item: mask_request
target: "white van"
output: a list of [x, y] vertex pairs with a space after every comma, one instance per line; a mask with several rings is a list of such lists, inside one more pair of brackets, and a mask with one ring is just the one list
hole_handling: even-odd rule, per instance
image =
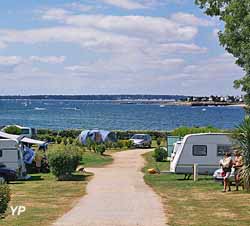
[[23, 153], [21, 148], [20, 148], [17, 140], [9, 139], [0, 139], [0, 164], [2, 164], [6, 166], [8, 168], [15, 170], [17, 173], [17, 177], [20, 178], [25, 178], [27, 173], [26, 171], [25, 164], [23, 160]]
[[182, 141], [179, 141], [174, 144], [174, 148], [173, 152], [171, 156], [170, 165], [170, 172], [180, 174], [193, 174], [193, 165], [198, 164], [198, 174], [212, 175], [215, 170], [219, 168], [219, 161], [222, 159], [225, 152], [232, 152], [233, 142], [228, 134], [218, 133], [205, 133], [203, 134], [191, 134], [184, 137]]

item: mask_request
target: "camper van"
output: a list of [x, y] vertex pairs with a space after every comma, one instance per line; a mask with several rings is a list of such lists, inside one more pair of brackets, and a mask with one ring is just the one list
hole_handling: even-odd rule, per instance
[[206, 133], [202, 134], [194, 134], [186, 135], [182, 140], [175, 143], [174, 146], [173, 152], [171, 156], [170, 167], [170, 172], [180, 174], [193, 174], [193, 165], [198, 163], [198, 174], [212, 175], [216, 169], [218, 169], [219, 165], [219, 161], [223, 158], [224, 153], [228, 152], [232, 152], [232, 141], [228, 135], [229, 134], [217, 133]]
[[15, 170], [17, 173], [17, 177], [20, 178], [24, 178], [26, 175], [26, 171], [25, 164], [23, 160], [23, 153], [21, 149], [18, 144], [18, 141], [11, 139], [0, 139], [0, 164], [5, 165], [7, 168]]

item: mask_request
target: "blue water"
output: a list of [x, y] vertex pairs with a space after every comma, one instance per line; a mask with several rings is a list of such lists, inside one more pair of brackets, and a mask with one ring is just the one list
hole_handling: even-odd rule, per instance
[[17, 124], [38, 128], [64, 129], [71, 128], [80, 128], [91, 129], [95, 128], [113, 130], [170, 130], [182, 126], [206, 126], [210, 125], [215, 127], [224, 129], [233, 128], [242, 121], [244, 114], [244, 110], [239, 107], [204, 107], [200, 107], [178, 106], [167, 106], [161, 109], [159, 105], [137, 105], [115, 104], [108, 102], [72, 101], [34, 100], [30, 101], [20, 100], [0, 100], [0, 125]]

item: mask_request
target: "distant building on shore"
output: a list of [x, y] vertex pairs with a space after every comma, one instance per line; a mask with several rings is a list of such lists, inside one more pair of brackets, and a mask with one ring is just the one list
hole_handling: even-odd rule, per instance
[[228, 96], [230, 95], [224, 96], [216, 96], [212, 95], [208, 97], [206, 96], [200, 96], [202, 97], [192, 96], [188, 97], [182, 101], [191, 102], [216, 102], [221, 103], [219, 102], [226, 103], [242, 103], [244, 102], [244, 98], [241, 96]]

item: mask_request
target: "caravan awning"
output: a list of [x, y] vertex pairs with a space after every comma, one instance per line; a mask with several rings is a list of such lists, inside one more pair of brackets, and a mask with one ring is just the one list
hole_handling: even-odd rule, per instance
[[18, 140], [18, 138], [21, 136], [17, 135], [10, 134], [0, 131], [0, 137], [3, 138], [7, 139]]
[[46, 142], [33, 139], [17, 135], [10, 134], [0, 131], [0, 138], [3, 137], [1, 138], [16, 140], [20, 142], [27, 143], [31, 144], [44, 145]]
[[21, 138], [21, 142], [27, 143], [31, 144], [44, 145], [46, 142], [33, 139], [25, 137], [22, 139]]

